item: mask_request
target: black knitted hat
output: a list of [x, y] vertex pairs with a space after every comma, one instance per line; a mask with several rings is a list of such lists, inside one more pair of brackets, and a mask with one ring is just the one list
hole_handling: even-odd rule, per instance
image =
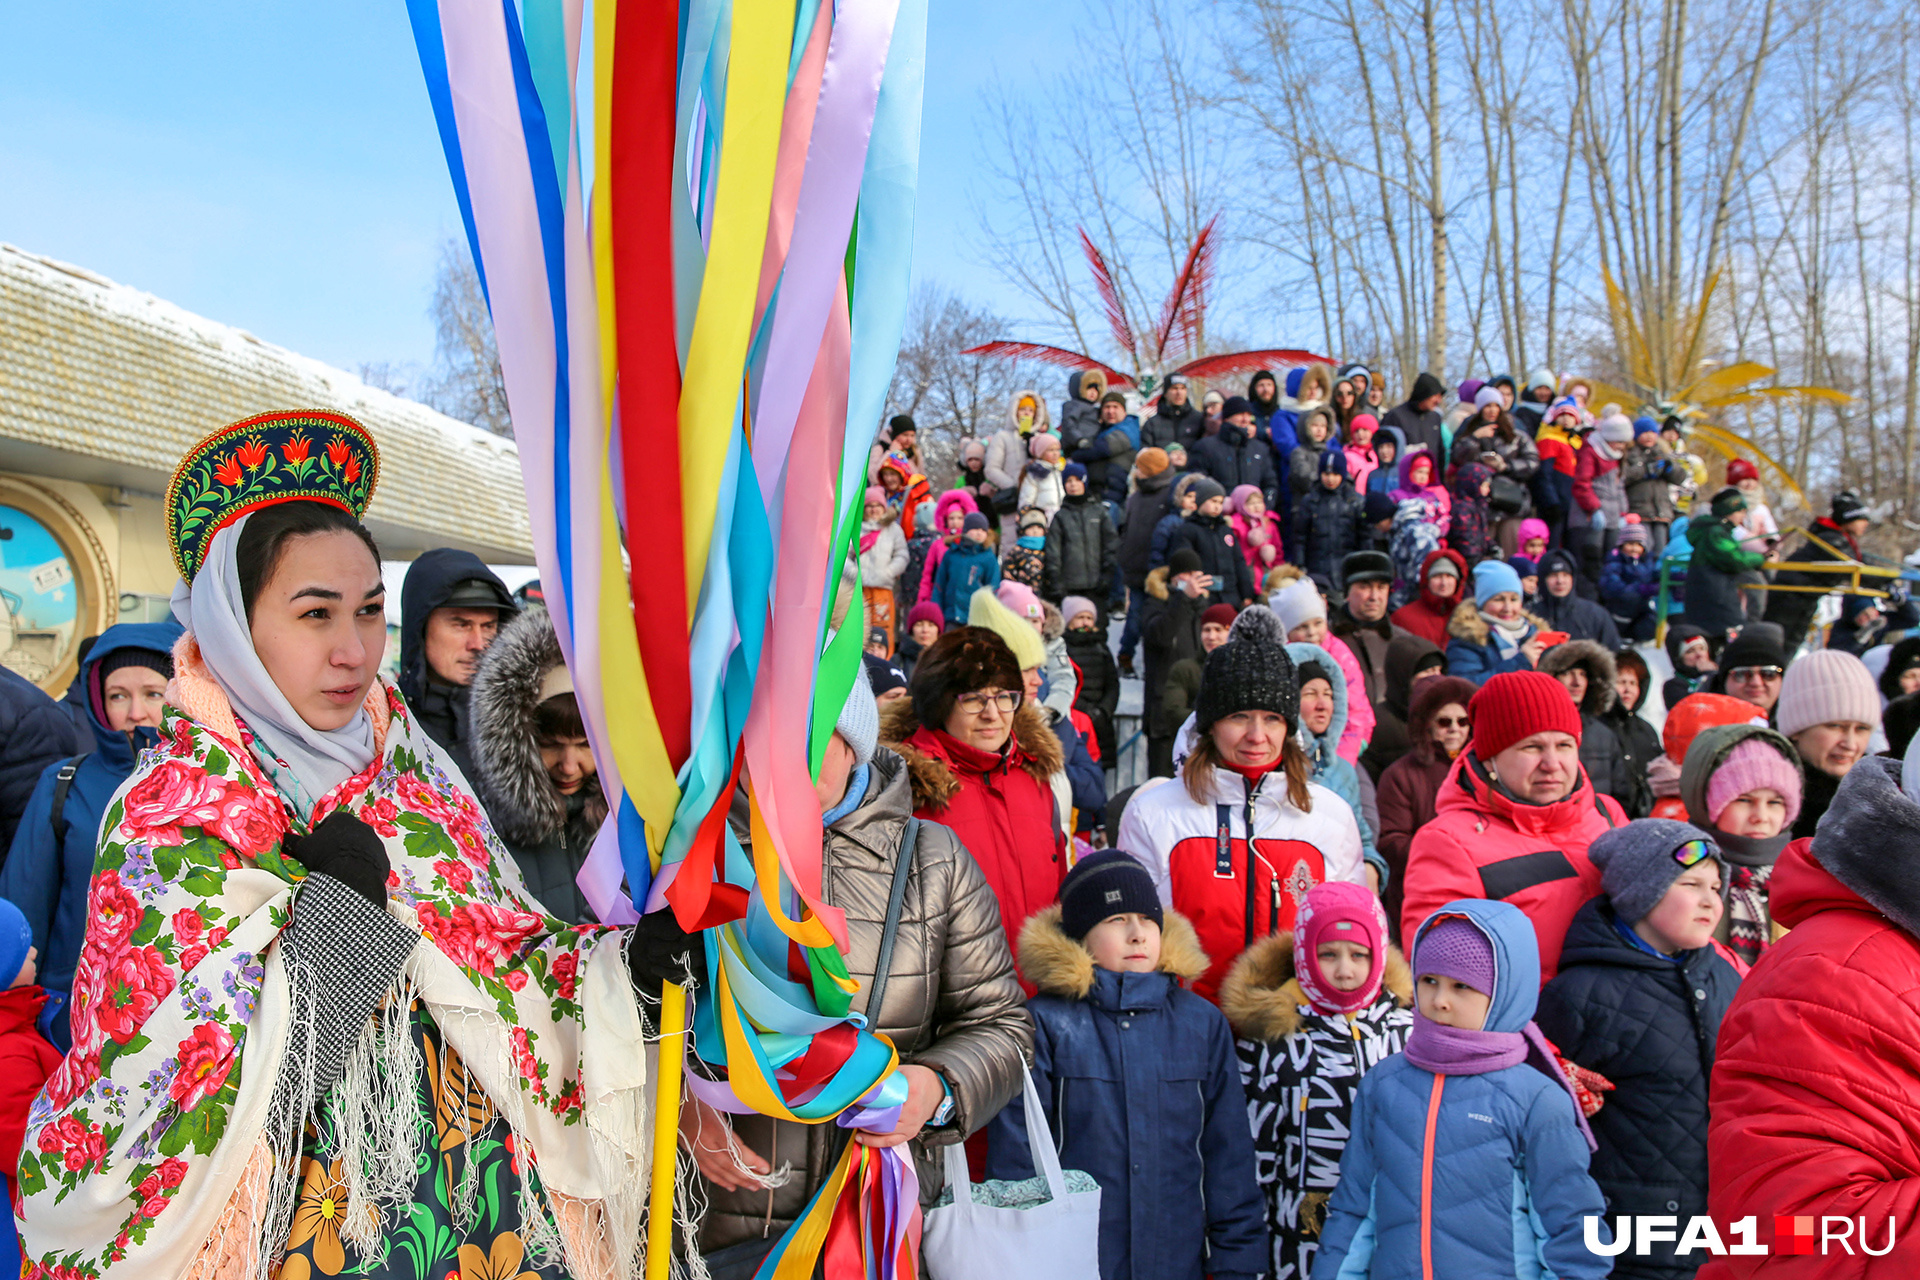
[[1113, 915], [1137, 913], [1164, 927], [1163, 909], [1152, 876], [1141, 862], [1122, 850], [1102, 850], [1082, 858], [1066, 876], [1059, 890], [1063, 931], [1076, 940], [1083, 940], [1091, 928]]
[[1235, 620], [1227, 641], [1207, 656], [1195, 712], [1195, 732], [1205, 733], [1217, 719], [1242, 711], [1263, 710], [1283, 715], [1292, 730], [1298, 719], [1298, 684], [1292, 663], [1287, 654], [1285, 633], [1278, 618], [1267, 606], [1255, 604], [1242, 611]]

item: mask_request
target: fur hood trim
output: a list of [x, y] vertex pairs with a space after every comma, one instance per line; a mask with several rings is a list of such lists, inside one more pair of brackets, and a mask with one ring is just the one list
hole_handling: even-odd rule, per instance
[[[1299, 1029], [1303, 1011], [1311, 1006], [1296, 977], [1293, 934], [1284, 932], [1259, 940], [1234, 963], [1220, 990], [1220, 1006], [1238, 1036], [1246, 1040], [1268, 1043], [1291, 1036]], [[1389, 943], [1383, 977], [1383, 990], [1405, 1009], [1413, 1006], [1412, 970], [1399, 949]]]
[[1170, 570], [1167, 565], [1151, 570], [1145, 581], [1145, 593], [1151, 598], [1163, 601], [1169, 599], [1169, 588]]
[[1617, 700], [1615, 681], [1617, 667], [1612, 655], [1596, 641], [1573, 640], [1554, 647], [1542, 655], [1538, 669], [1552, 676], [1577, 667], [1586, 671], [1588, 685], [1580, 707], [1582, 714], [1598, 717], [1610, 711]]
[[565, 827], [566, 803], [548, 777], [535, 736], [534, 719], [544, 675], [565, 664], [549, 614], [543, 607], [528, 608], [501, 629], [473, 678], [470, 700], [472, 749], [481, 785], [494, 803], [488, 806], [489, 816], [507, 842], [522, 846], [539, 845]]
[[[913, 711], [911, 698], [897, 700], [881, 709], [880, 742], [902, 757], [908, 768], [915, 810], [943, 811], [961, 788], [962, 783], [945, 761], [920, 750], [905, 741], [922, 726]], [[1035, 702], [1024, 702], [1014, 715], [1014, 738], [1026, 760], [1025, 771], [1044, 787], [1050, 787], [1052, 776], [1064, 770], [1064, 749]]]
[[1034, 388], [1024, 388], [1014, 392], [1007, 403], [1005, 428], [1018, 433], [1018, 409], [1022, 401], [1030, 399], [1036, 407], [1034, 419], [1030, 429], [1031, 434], [1051, 431], [1050, 412], [1047, 403]]
[[[1456, 606], [1448, 621], [1447, 628], [1449, 636], [1472, 643], [1483, 645], [1489, 643], [1492, 628], [1480, 615], [1479, 607], [1472, 599], [1466, 599]], [[1537, 631], [1551, 630], [1550, 624], [1543, 618], [1529, 611], [1523, 611], [1523, 618]]]
[[1040, 601], [1042, 609], [1042, 619], [1040, 631], [1042, 638], [1049, 643], [1062, 638], [1066, 631], [1064, 616], [1058, 607], [1050, 601], [1043, 599]]
[[[1067, 936], [1061, 928], [1061, 907], [1054, 903], [1027, 919], [1018, 939], [1019, 971], [1043, 993], [1075, 1000], [1085, 999], [1093, 988], [1095, 969], [1093, 958], [1082, 943]], [[1189, 984], [1207, 972], [1209, 961], [1189, 920], [1168, 908], [1163, 912], [1162, 949], [1158, 970]]]

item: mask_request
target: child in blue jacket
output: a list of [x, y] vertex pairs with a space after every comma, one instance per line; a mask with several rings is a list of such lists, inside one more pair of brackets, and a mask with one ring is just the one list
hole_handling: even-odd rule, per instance
[[1446, 904], [1422, 925], [1415, 940], [1416, 1013], [1406, 1050], [1365, 1075], [1355, 1102], [1351, 1132], [1313, 1270], [1314, 1280], [1354, 1280], [1372, 1276], [1501, 1277], [1597, 1280], [1610, 1272], [1613, 1260], [1587, 1250], [1583, 1219], [1604, 1214], [1604, 1201], [1587, 1168], [1594, 1141], [1556, 1058], [1532, 1018], [1540, 985], [1537, 939], [1524, 913], [1508, 903], [1463, 898]]
[[1649, 528], [1630, 516], [1620, 535], [1619, 543], [1607, 557], [1598, 587], [1602, 601], [1612, 617], [1620, 636], [1630, 643], [1644, 643], [1653, 639], [1656, 627], [1654, 598], [1658, 593], [1658, 562], [1650, 553]]
[[[1161, 906], [1151, 875], [1131, 854], [1109, 849], [1081, 859], [1061, 885], [1058, 904], [1030, 918], [1020, 933], [1020, 970], [1041, 992], [1028, 1005], [1035, 1024], [1033, 1076], [1064, 1167], [1088, 1172], [1101, 1186], [1100, 1273], [1103, 1280], [1249, 1280], [1269, 1269], [1268, 1236], [1232, 1031], [1218, 1008], [1179, 985], [1206, 972], [1209, 963], [1189, 922]], [[1019, 1179], [1033, 1176], [1023, 1109], [1007, 1106], [991, 1124], [989, 1176]]]
[[1002, 579], [1001, 565], [989, 543], [991, 526], [987, 516], [974, 511], [965, 517], [961, 537], [942, 558], [936, 569], [930, 597], [946, 618], [966, 619], [974, 592], [982, 588], [997, 589]]

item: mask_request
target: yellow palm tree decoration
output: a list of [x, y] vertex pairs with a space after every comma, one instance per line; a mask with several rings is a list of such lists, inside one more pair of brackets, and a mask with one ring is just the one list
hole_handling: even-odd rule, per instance
[[1623, 368], [1635, 389], [1630, 391], [1592, 381], [1595, 402], [1643, 406], [1662, 418], [1675, 417], [1687, 421], [1689, 434], [1726, 458], [1749, 455], [1767, 470], [1776, 486], [1793, 496], [1803, 508], [1809, 505], [1794, 476], [1753, 441], [1707, 420], [1727, 410], [1768, 400], [1812, 399], [1836, 403], [1848, 403], [1852, 397], [1833, 388], [1818, 386], [1755, 386], [1751, 384], [1775, 375], [1775, 369], [1749, 360], [1716, 369], [1701, 354], [1706, 318], [1720, 277], [1717, 271], [1709, 275], [1697, 305], [1677, 317], [1636, 317], [1631, 300], [1603, 267], [1610, 315]]

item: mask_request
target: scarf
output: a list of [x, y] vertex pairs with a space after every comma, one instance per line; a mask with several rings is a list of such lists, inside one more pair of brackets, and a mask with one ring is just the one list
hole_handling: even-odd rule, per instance
[[[1750, 864], [1732, 855], [1735, 851], [1724, 843], [1729, 838], [1715, 831], [1715, 839], [1729, 856], [1727, 866], [1728, 890], [1727, 894], [1728, 946], [1746, 965], [1752, 966], [1772, 943], [1772, 933], [1768, 886], [1774, 867], [1771, 862]], [[1753, 842], [1760, 844], [1777, 844], [1781, 847], [1791, 839], [1790, 833], [1784, 832], [1773, 840]]]
[[1612, 920], [1613, 928], [1620, 937], [1637, 951], [1678, 965], [1683, 961], [1685, 953], [1670, 955], [1659, 951], [1644, 939], [1625, 921], [1616, 915]]
[[1456, 1076], [1485, 1074], [1528, 1063], [1561, 1085], [1567, 1092], [1579, 1128], [1591, 1153], [1598, 1148], [1573, 1086], [1559, 1064], [1558, 1055], [1533, 1020], [1519, 1032], [1493, 1032], [1463, 1029], [1433, 1022], [1416, 1009], [1413, 1028], [1403, 1050], [1409, 1062], [1436, 1075]]
[[1479, 617], [1489, 625], [1491, 638], [1498, 647], [1502, 660], [1511, 660], [1519, 650], [1531, 629], [1531, 625], [1523, 617], [1510, 623], [1496, 618], [1483, 610], [1479, 610]]
[[1045, 540], [1044, 536], [1025, 535], [1016, 539], [1017, 545], [1022, 548], [1035, 551], [1044, 550]]
[[859, 764], [850, 776], [846, 791], [841, 800], [822, 814], [822, 829], [829, 829], [838, 821], [859, 807], [865, 797], [870, 781], [870, 764]]
[[231, 703], [234, 714], [254, 734], [256, 755], [303, 820], [308, 820], [320, 799], [373, 763], [376, 749], [373, 725], [364, 707], [342, 728], [325, 732], [311, 727], [294, 710], [268, 674], [254, 649], [237, 572], [236, 549], [249, 515], [219, 531], [211, 541], [203, 563], [190, 588], [184, 581], [175, 586], [171, 604], [175, 617], [194, 637], [206, 666]]

